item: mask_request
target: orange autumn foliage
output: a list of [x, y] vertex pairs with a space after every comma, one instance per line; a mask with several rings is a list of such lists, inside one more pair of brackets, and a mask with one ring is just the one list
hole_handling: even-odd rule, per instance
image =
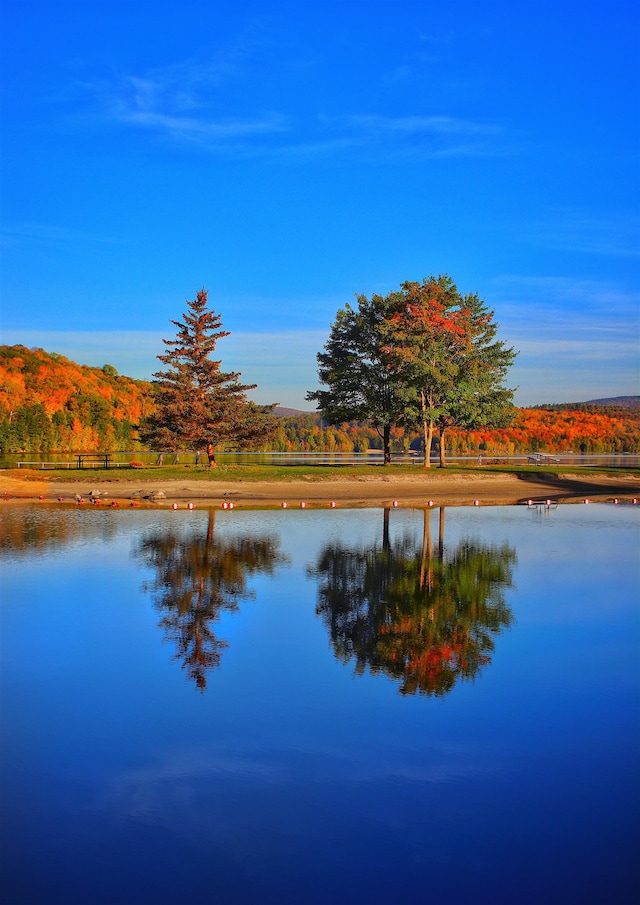
[[[0, 346], [0, 450], [6, 453], [20, 451], [133, 450], [138, 447], [137, 424], [154, 410], [151, 383], [120, 376], [110, 364], [98, 369], [80, 365], [60, 355], [19, 346]], [[480, 451], [488, 456], [520, 455], [538, 451], [552, 453], [640, 453], [640, 406], [612, 405], [582, 404], [516, 408], [513, 423], [507, 428], [464, 431], [451, 428], [446, 431], [446, 446], [451, 455], [475, 455]], [[331, 426], [316, 413], [300, 413], [279, 419], [278, 433], [269, 448], [279, 451], [310, 451], [361, 452], [380, 448], [380, 437], [371, 426], [349, 421]], [[421, 448], [420, 433], [396, 426], [391, 432], [391, 449], [397, 453]]]
[[4, 452], [23, 451], [63, 451], [127, 448], [137, 439], [137, 424], [152, 408], [150, 383], [119, 376], [113, 367], [94, 368], [77, 364], [60, 355], [22, 346], [1, 346], [0, 351], [0, 444]]

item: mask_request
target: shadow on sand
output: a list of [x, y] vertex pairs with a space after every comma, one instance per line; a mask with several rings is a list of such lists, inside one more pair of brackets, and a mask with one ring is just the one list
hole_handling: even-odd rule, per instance
[[603, 476], [601, 482], [590, 472], [590, 480], [582, 480], [574, 475], [568, 476], [536, 471], [528, 471], [517, 474], [517, 478], [530, 486], [530, 492], [529, 497], [522, 498], [519, 502], [526, 503], [528, 498], [538, 490], [546, 495], [551, 494], [556, 501], [576, 501], [584, 499], [603, 501], [620, 497], [629, 497], [638, 496], [640, 488], [637, 482], [618, 478], [612, 479]]

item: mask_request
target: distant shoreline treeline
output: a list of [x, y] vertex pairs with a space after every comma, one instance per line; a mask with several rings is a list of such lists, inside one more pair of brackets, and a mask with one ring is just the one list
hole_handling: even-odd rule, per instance
[[[143, 451], [138, 438], [138, 424], [155, 409], [152, 383], [120, 376], [112, 365], [95, 368], [76, 364], [63, 356], [21, 346], [0, 346], [0, 453], [103, 451]], [[640, 453], [640, 397], [626, 397], [601, 404], [591, 403], [551, 405], [516, 409], [516, 417], [509, 428], [469, 431], [448, 430], [446, 441], [452, 455], [466, 455], [482, 451], [489, 455], [511, 455], [538, 451], [608, 454]], [[330, 426], [319, 414], [282, 411], [276, 436], [267, 449], [277, 451], [323, 451], [360, 452], [382, 448], [382, 440], [373, 427], [352, 422]], [[392, 430], [392, 449], [396, 452], [422, 449], [420, 431]]]

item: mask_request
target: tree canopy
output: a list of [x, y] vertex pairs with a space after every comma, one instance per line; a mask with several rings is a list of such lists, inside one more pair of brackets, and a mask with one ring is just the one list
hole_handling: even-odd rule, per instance
[[390, 431], [395, 424], [409, 423], [412, 419], [409, 402], [401, 386], [394, 378], [391, 357], [385, 344], [384, 325], [390, 314], [390, 300], [374, 294], [370, 300], [362, 295], [358, 297], [357, 311], [348, 304], [338, 311], [324, 350], [317, 355], [320, 382], [329, 389], [307, 393], [307, 400], [316, 401], [324, 417], [333, 424], [352, 420], [371, 422], [382, 439], [385, 463], [390, 462]]
[[[222, 328], [221, 316], [208, 308], [207, 291], [203, 288], [193, 301], [187, 301], [187, 312], [183, 314], [182, 321], [170, 321], [179, 329], [175, 340], [163, 340], [168, 350], [157, 358], [168, 367], [154, 374], [154, 382], [157, 389], [156, 410], [141, 427], [141, 436], [147, 442], [161, 449], [198, 449], [205, 445], [209, 451], [228, 445], [245, 449], [269, 439], [275, 431], [275, 420], [269, 414], [274, 406], [259, 406], [247, 400], [246, 393], [257, 386], [239, 383], [240, 373], [221, 371], [221, 361], [212, 359], [218, 340], [231, 334]], [[216, 461], [211, 455], [210, 465]]]
[[513, 391], [504, 386], [504, 378], [517, 353], [496, 338], [497, 326], [493, 320], [494, 314], [476, 294], [461, 295], [449, 276], [441, 275], [418, 282], [406, 282], [388, 296], [359, 296], [357, 312], [348, 305], [339, 311], [324, 349], [317, 357], [320, 382], [328, 387], [308, 394], [307, 399], [316, 401], [323, 415], [331, 422], [358, 420], [372, 422], [384, 434], [385, 462], [390, 462], [389, 433], [393, 425], [423, 426], [426, 467], [430, 465], [430, 452], [435, 429], [440, 433], [440, 464], [444, 465], [444, 431], [451, 426], [469, 429], [487, 426], [505, 426], [513, 414]]
[[[408, 282], [402, 284], [400, 293], [393, 293], [390, 316], [383, 325], [387, 351], [395, 369], [396, 378], [405, 388], [405, 394], [419, 402], [426, 452], [430, 451], [434, 428], [439, 430], [441, 467], [445, 464], [445, 429], [453, 426], [468, 430], [489, 426], [506, 426], [514, 416], [513, 391], [504, 385], [505, 376], [517, 353], [496, 338], [498, 326], [493, 320], [494, 314], [475, 292], [462, 296], [449, 276], [443, 275], [436, 278], [432, 276], [420, 283]], [[425, 467], [430, 465], [430, 457], [425, 454]]]

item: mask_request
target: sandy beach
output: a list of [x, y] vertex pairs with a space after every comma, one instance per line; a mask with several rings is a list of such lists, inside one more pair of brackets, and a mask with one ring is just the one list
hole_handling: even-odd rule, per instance
[[556, 502], [612, 501], [631, 502], [640, 497], [640, 479], [636, 474], [607, 476], [574, 473], [556, 474], [526, 471], [519, 475], [499, 473], [451, 474], [440, 471], [402, 476], [348, 476], [319, 480], [310, 474], [299, 480], [261, 482], [212, 480], [162, 479], [127, 480], [83, 475], [69, 481], [59, 481], [42, 476], [17, 477], [15, 471], [0, 472], [0, 502], [40, 501], [55, 504], [77, 504], [77, 496], [88, 502], [98, 499], [105, 505], [148, 506], [156, 507], [191, 504], [199, 508], [228, 504], [246, 508], [308, 505], [312, 507], [336, 506], [358, 508], [398, 505], [410, 507], [476, 505], [510, 505], [550, 499]]

